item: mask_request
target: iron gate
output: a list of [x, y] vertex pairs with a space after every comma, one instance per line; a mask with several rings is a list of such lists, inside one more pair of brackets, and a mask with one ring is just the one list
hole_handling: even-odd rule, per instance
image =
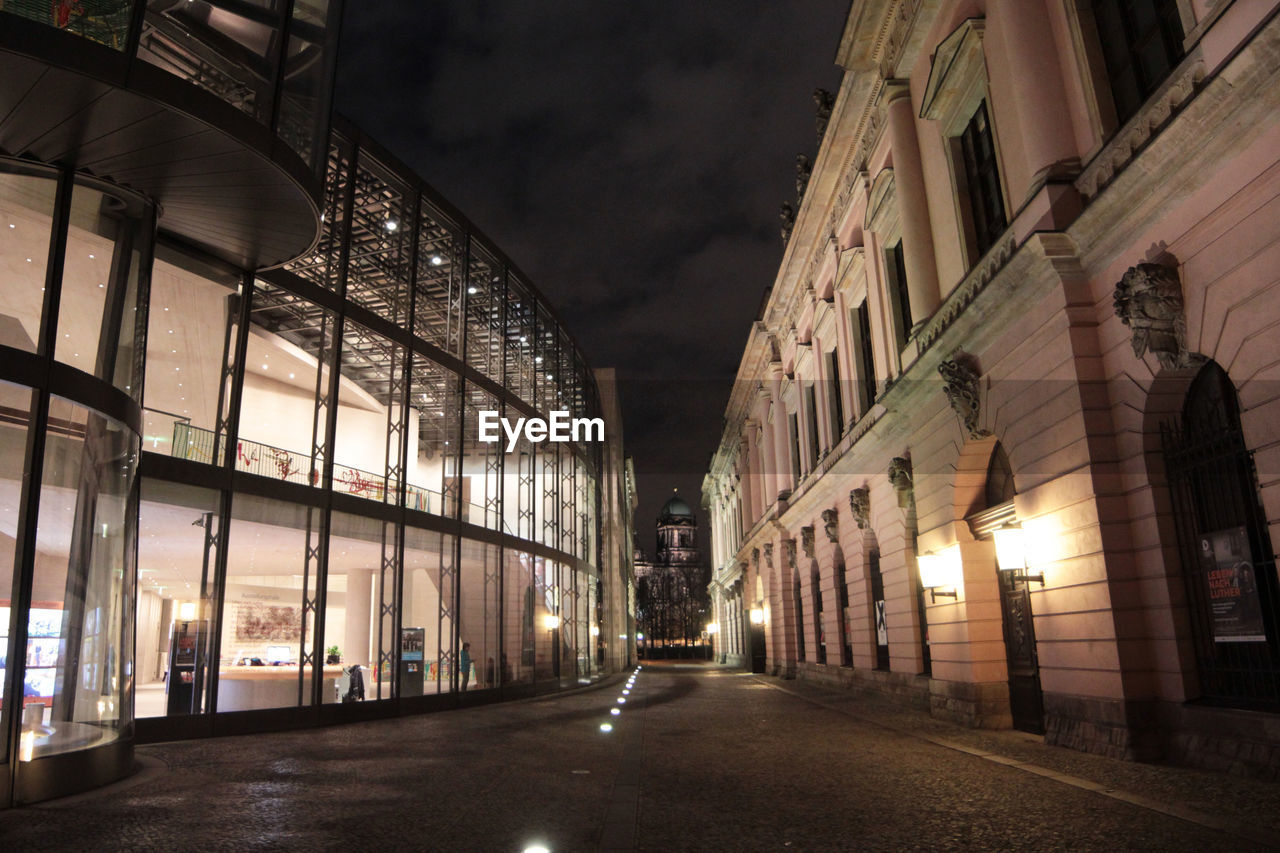
[[1224, 372], [1206, 370], [1192, 387], [1181, 423], [1162, 427], [1162, 445], [1173, 508], [1202, 695], [1206, 700], [1235, 706], [1274, 709], [1280, 706], [1280, 656], [1277, 644], [1279, 617], [1275, 561], [1258, 496], [1258, 482], [1252, 454], [1245, 445], [1234, 392]]

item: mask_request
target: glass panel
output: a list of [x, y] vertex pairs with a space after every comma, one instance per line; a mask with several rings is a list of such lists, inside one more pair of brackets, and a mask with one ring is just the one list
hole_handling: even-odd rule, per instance
[[409, 454], [406, 476], [406, 504], [408, 508], [440, 515], [451, 515], [457, 508], [451, 502], [447, 507], [443, 496], [447, 487], [451, 495], [457, 495], [456, 475], [457, 471], [458, 379], [455, 374], [421, 356], [414, 356], [410, 381], [409, 446], [417, 449]]
[[[5, 702], [3, 693], [6, 676], [7, 661], [12, 659], [13, 651], [10, 647], [10, 622], [14, 615], [11, 610], [15, 564], [18, 558], [16, 537], [20, 520], [21, 493], [24, 477], [32, 392], [27, 388], [0, 381], [0, 631], [4, 633], [0, 638], [0, 676], [0, 731], [8, 731], [7, 717], [12, 703]], [[0, 761], [7, 757], [7, 740], [0, 744]]]
[[218, 597], [215, 583], [219, 527], [219, 494], [215, 491], [146, 478], [142, 484], [139, 524], [135, 709], [138, 718], [206, 713], [215, 605]]
[[409, 282], [411, 267], [413, 197], [406, 198], [404, 189], [390, 178], [386, 169], [362, 154], [357, 171], [348, 257], [347, 299], [400, 326], [407, 324], [409, 309]]
[[49, 410], [27, 646], [21, 747], [23, 760], [92, 747], [118, 739], [130, 724], [132, 703], [133, 591], [135, 556], [136, 506], [132, 497], [139, 441], [124, 425], [62, 399], [52, 398]]
[[325, 0], [295, 0], [289, 30], [289, 41], [285, 59], [284, 79], [277, 135], [282, 139], [311, 166], [324, 149], [329, 113], [330, 81], [332, 77], [332, 63], [336, 55], [336, 40], [330, 36], [331, 13], [336, 5]]
[[535, 680], [547, 680], [559, 677], [559, 636], [561, 628], [555, 579], [556, 564], [539, 557], [533, 557], [533, 576], [532, 619], [535, 655], [533, 661], [535, 669]]
[[287, 264], [286, 269], [319, 286], [337, 293], [341, 285], [341, 249], [346, 233], [346, 201], [351, 169], [351, 144], [335, 135], [334, 141], [329, 150], [324, 189], [325, 193], [321, 215], [321, 236], [311, 253]]
[[344, 327], [334, 457], [333, 490], [380, 502], [397, 503], [399, 485], [404, 473], [401, 461], [401, 440], [404, 434], [405, 357], [403, 349], [387, 339], [349, 320]]
[[143, 228], [143, 210], [89, 187], [77, 186], [73, 190], [63, 274], [55, 359], [106, 380], [121, 380], [121, 389], [133, 393], [133, 374], [141, 374], [141, 365], [133, 364], [140, 275], [144, 247], [149, 236]]
[[533, 404], [534, 373], [533, 354], [535, 335], [534, 329], [535, 303], [528, 290], [513, 277], [509, 277], [506, 312], [506, 342], [505, 387], [527, 403]]
[[54, 179], [0, 172], [0, 275], [4, 284], [0, 289], [0, 344], [35, 353], [39, 338], [56, 187]]
[[523, 437], [523, 431], [514, 449], [507, 454], [508, 443], [504, 435], [501, 446], [504, 456], [502, 470], [503, 491], [502, 510], [504, 530], [523, 539], [533, 539], [534, 483], [536, 456], [533, 444]]
[[323, 471], [329, 391], [329, 369], [335, 337], [332, 313], [278, 287], [259, 281], [255, 287], [245, 364], [235, 468], [251, 473], [302, 484], [318, 485]]
[[502, 306], [504, 295], [501, 267], [473, 243], [466, 290], [467, 321], [466, 336], [466, 360], [469, 365], [495, 381], [501, 381], [502, 365]]
[[72, 33], [117, 50], [123, 50], [127, 44], [133, 4], [131, 0], [51, 0], [10, 0], [0, 5], [4, 11]]
[[505, 568], [504, 647], [500, 660], [502, 684], [532, 682], [534, 673], [535, 638], [537, 609], [534, 582], [534, 559], [530, 554], [514, 551], [505, 551]]
[[405, 531], [404, 583], [404, 606], [399, 664], [399, 694], [405, 697], [449, 691], [451, 669], [455, 579], [453, 537], [408, 526]]
[[231, 526], [229, 532], [225, 591], [221, 626], [217, 710], [221, 712], [310, 704], [312, 630], [314, 624], [311, 603], [317, 579], [322, 512], [318, 509], [238, 493], [233, 497]]
[[413, 326], [414, 334], [452, 355], [459, 355], [461, 340], [461, 264], [457, 262], [461, 244], [454, 227], [440, 214], [424, 202], [419, 223], [418, 251], [415, 290], [415, 314]]
[[331, 518], [326, 600], [322, 701], [326, 703], [364, 701], [390, 697], [390, 670], [380, 662], [388, 659], [396, 646], [393, 615], [394, 611], [396, 526], [388, 522], [335, 512]]
[[459, 656], [459, 690], [479, 689], [497, 686], [496, 682], [501, 654], [498, 641], [500, 624], [499, 620], [501, 569], [501, 551], [499, 547], [463, 539], [461, 570], [461, 607], [458, 620], [461, 645]]
[[144, 405], [143, 450], [213, 464], [215, 436], [226, 432], [219, 422], [227, 417], [226, 406], [220, 407], [222, 384], [226, 379], [220, 365], [230, 364], [234, 354], [239, 311], [239, 278], [179, 253], [161, 249], [153, 265], [147, 339], [147, 377]]
[[466, 383], [466, 411], [463, 418], [462, 479], [463, 520], [473, 524], [501, 530], [502, 522], [500, 492], [505, 435], [500, 425], [497, 431], [499, 440], [494, 442], [482, 442], [478, 440], [478, 426], [481, 412], [495, 412], [501, 414], [501, 408], [496, 398], [474, 385]]
[[280, 22], [280, 3], [275, 0], [242, 0], [233, 4], [208, 0], [148, 0], [138, 52], [140, 58], [205, 90], [264, 124], [270, 120]]

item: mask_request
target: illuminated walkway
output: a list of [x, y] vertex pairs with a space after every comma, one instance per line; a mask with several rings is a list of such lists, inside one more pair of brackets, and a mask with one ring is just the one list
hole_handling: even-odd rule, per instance
[[1051, 748], [1024, 734], [965, 731], [852, 695], [695, 664], [647, 664], [627, 696], [623, 679], [567, 696], [318, 730], [155, 745], [138, 749], [147, 766], [139, 775], [109, 790], [0, 814], [0, 848], [7, 850], [202, 850], [522, 851], [539, 844], [554, 853], [600, 850], [676, 851], [1030, 849], [1262, 850], [1258, 840], [1280, 839], [1280, 786], [1194, 771], [1118, 762]]

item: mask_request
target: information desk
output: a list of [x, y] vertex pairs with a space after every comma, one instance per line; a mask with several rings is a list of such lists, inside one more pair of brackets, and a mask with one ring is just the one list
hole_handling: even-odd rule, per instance
[[[298, 706], [299, 667], [295, 665], [279, 666], [242, 666], [224, 667], [219, 670], [219, 678], [217, 710], [221, 712]], [[323, 666], [322, 702], [329, 703], [336, 701], [336, 682], [343, 673], [343, 666]], [[310, 704], [309, 695], [303, 697], [303, 704]]]

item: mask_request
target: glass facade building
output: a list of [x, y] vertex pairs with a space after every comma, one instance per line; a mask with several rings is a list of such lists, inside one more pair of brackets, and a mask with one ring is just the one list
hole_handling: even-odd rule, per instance
[[[9, 770], [0, 784], [0, 806], [55, 796], [127, 774], [134, 742], [371, 718], [520, 696], [576, 685], [629, 662], [628, 615], [611, 604], [610, 496], [601, 492], [613, 454], [584, 430], [570, 442], [481, 441], [479, 416], [605, 418], [594, 374], [547, 302], [508, 260], [419, 178], [352, 126], [328, 120], [337, 3], [102, 3], [62, 20], [44, 4], [6, 3], [0, 22], [29, 39], [19, 53], [6, 35], [0, 67], [46, 69], [37, 77], [0, 76], [0, 94], [37, 93], [46, 77], [65, 72], [74, 85], [159, 109], [152, 122], [176, 133], [192, 125], [226, 151], [203, 160], [173, 146], [117, 130], [115, 160], [77, 146], [56, 158], [38, 133], [22, 146], [20, 129], [35, 119], [16, 105], [0, 125], [0, 555], [0, 756]], [[77, 113], [79, 103], [45, 99], [46, 120]]]

